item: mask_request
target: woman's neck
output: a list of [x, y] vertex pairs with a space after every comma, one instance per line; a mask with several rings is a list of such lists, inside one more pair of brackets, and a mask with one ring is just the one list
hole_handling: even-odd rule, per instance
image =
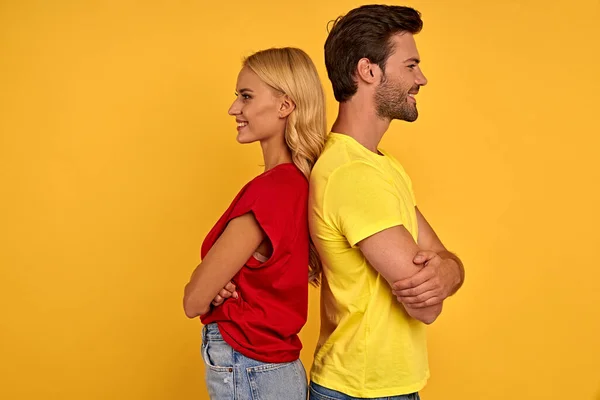
[[290, 150], [285, 142], [284, 135], [278, 137], [274, 137], [267, 141], [260, 141], [261, 145], [265, 168], [265, 172], [281, 164], [293, 162]]

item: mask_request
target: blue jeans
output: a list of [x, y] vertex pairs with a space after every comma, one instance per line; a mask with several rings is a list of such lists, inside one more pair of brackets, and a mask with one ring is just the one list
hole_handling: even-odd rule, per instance
[[305, 370], [300, 360], [287, 363], [265, 363], [246, 357], [229, 346], [223, 339], [216, 323], [205, 325], [203, 329], [202, 356], [205, 363], [205, 378], [208, 391], [211, 400], [306, 400], [307, 394], [307, 380]]
[[[310, 393], [309, 400], [354, 400], [365, 399], [363, 398], [358, 398], [346, 395], [342, 393], [326, 388], [315, 383], [311, 381], [309, 391]], [[400, 395], [387, 397], [373, 398], [369, 398], [372, 400], [420, 400], [419, 393], [413, 393], [412, 394]]]

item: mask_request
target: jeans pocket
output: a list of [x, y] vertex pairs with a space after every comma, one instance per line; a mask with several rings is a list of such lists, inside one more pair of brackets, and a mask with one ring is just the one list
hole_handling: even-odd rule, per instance
[[232, 349], [227, 343], [222, 340], [209, 340], [202, 344], [202, 357], [208, 369], [218, 372], [232, 372], [233, 368]]
[[208, 393], [211, 400], [226, 400], [233, 399], [234, 391], [234, 381], [232, 353], [232, 349], [223, 341], [216, 341], [210, 340], [202, 344], [202, 355], [205, 365], [205, 380]]
[[277, 363], [265, 364], [253, 367], [246, 368], [246, 370], [251, 390], [252, 400], [306, 400], [307, 396], [307, 382], [306, 373], [300, 360], [288, 363]]

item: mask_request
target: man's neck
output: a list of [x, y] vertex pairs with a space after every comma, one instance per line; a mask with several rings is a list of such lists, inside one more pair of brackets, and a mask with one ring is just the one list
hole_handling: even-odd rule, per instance
[[378, 152], [377, 148], [383, 136], [389, 127], [391, 121], [378, 117], [372, 104], [365, 104], [354, 96], [351, 100], [339, 104], [339, 109], [338, 116], [331, 130], [336, 133], [345, 134], [353, 138], [366, 148], [375, 153]]

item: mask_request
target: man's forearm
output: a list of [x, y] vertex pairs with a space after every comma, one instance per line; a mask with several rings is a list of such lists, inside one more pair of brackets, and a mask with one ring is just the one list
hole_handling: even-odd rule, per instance
[[464, 281], [465, 275], [464, 266], [461, 260], [454, 253], [444, 250], [438, 253], [438, 254], [442, 259], [447, 260], [451, 260], [455, 262], [457, 266], [458, 277], [451, 291], [450, 295], [454, 294], [459, 290], [462, 285]]
[[410, 306], [403, 304], [406, 311], [410, 316], [428, 325], [433, 323], [441, 313], [443, 307], [443, 303], [439, 303], [432, 306], [421, 308], [411, 308]]

